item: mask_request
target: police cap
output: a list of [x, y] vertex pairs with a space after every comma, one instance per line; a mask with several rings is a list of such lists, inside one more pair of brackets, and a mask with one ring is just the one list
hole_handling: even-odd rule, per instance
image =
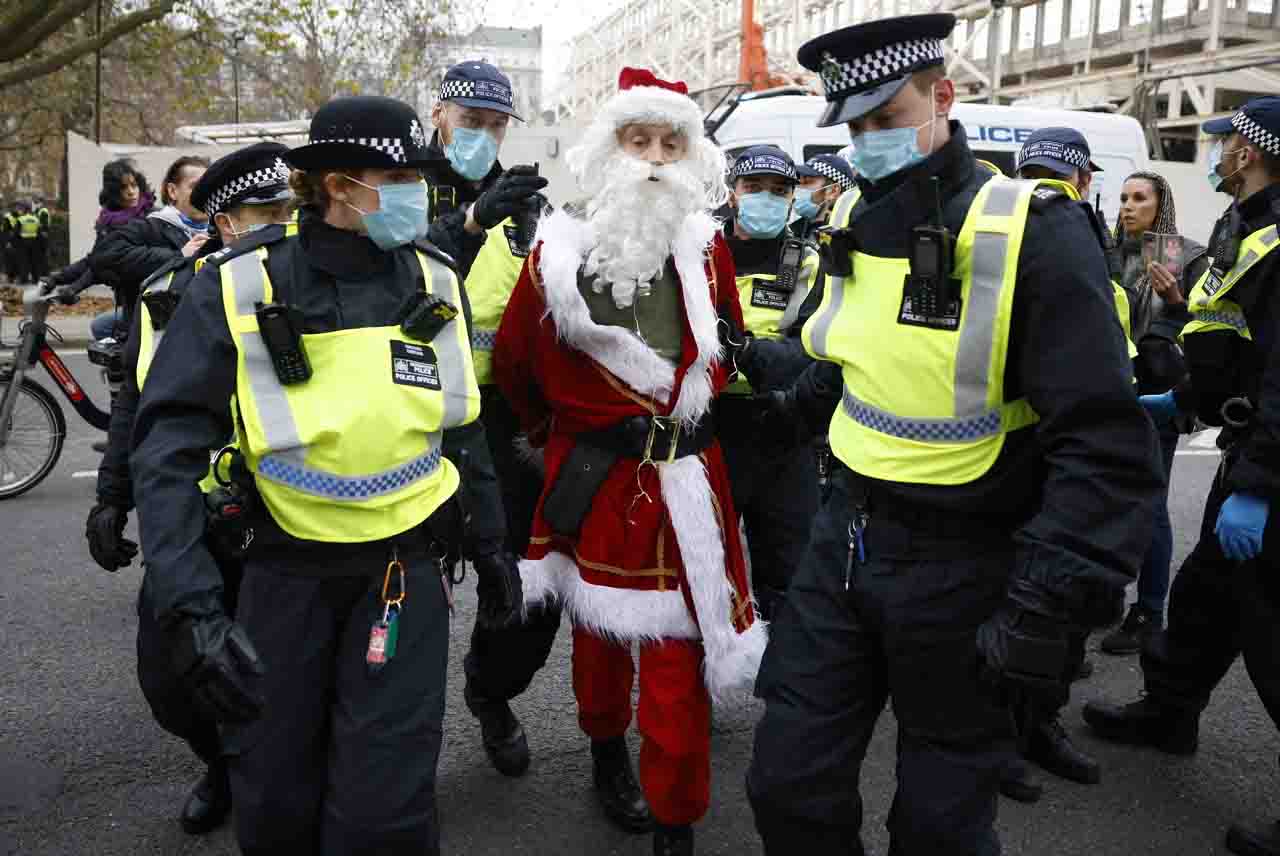
[[761, 175], [773, 175], [781, 177], [792, 183], [798, 182], [797, 170], [791, 157], [782, 149], [773, 145], [758, 145], [749, 147], [738, 155], [730, 170], [730, 179], [735, 180], [742, 177]]
[[796, 167], [797, 175], [802, 178], [809, 177], [821, 177], [835, 183], [842, 192], [852, 189], [856, 186], [854, 170], [849, 162], [844, 158], [836, 154], [820, 154], [810, 159], [804, 164]]
[[311, 120], [308, 144], [289, 151], [283, 158], [289, 165], [302, 170], [330, 168], [394, 168], [421, 165], [441, 158], [429, 153], [427, 135], [415, 110], [399, 100], [381, 96], [360, 95], [336, 98], [323, 105]]
[[1280, 96], [1263, 96], [1249, 100], [1232, 117], [1209, 120], [1202, 125], [1202, 130], [1209, 134], [1219, 135], [1237, 132], [1260, 149], [1274, 156], [1280, 156]]
[[1017, 154], [1017, 171], [1029, 166], [1041, 166], [1063, 176], [1069, 176], [1077, 169], [1087, 169], [1097, 173], [1103, 169], [1091, 160], [1091, 151], [1085, 136], [1071, 127], [1050, 127], [1036, 130], [1025, 141]]
[[216, 214], [238, 205], [257, 205], [277, 203], [292, 197], [288, 182], [290, 170], [282, 158], [289, 151], [286, 146], [273, 142], [260, 142], [238, 150], [215, 160], [197, 182], [191, 193], [191, 204], [206, 213], [211, 220]]
[[893, 98], [914, 72], [942, 64], [944, 59], [943, 41], [950, 36], [956, 22], [956, 17], [949, 12], [888, 18], [847, 27], [812, 39], [799, 48], [798, 57], [800, 64], [819, 75], [828, 105], [816, 125], [826, 127], [844, 123], [864, 115]]
[[513, 91], [509, 78], [496, 67], [484, 61], [465, 61], [452, 66], [446, 73], [440, 87], [439, 100], [453, 102], [466, 107], [494, 110], [523, 121], [513, 110]]

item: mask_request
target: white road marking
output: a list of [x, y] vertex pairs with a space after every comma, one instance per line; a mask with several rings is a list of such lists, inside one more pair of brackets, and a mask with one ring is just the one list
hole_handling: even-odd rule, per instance
[[96, 477], [98, 474], [98, 470], [94, 469], [88, 470], [76, 471], [71, 474], [71, 478], [85, 478]]

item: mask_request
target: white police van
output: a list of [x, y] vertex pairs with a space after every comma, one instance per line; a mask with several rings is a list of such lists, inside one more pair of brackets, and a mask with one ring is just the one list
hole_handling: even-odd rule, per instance
[[[1140, 124], [1132, 117], [1072, 110], [1015, 107], [956, 102], [950, 115], [964, 126], [975, 155], [1000, 167], [1008, 176], [1013, 174], [1016, 152], [1033, 131], [1048, 126], [1068, 126], [1079, 130], [1089, 141], [1094, 161], [1104, 170], [1094, 175], [1090, 203], [1100, 195], [1106, 222], [1114, 227], [1119, 207], [1119, 195], [1124, 178], [1135, 171], [1150, 169], [1147, 144]], [[731, 158], [750, 145], [769, 144], [780, 146], [799, 163], [821, 153], [834, 153], [849, 145], [849, 133], [845, 125], [819, 129], [814, 125], [825, 104], [823, 97], [804, 94], [800, 88], [788, 88], [744, 95], [735, 102], [718, 107], [709, 118], [711, 127], [720, 122], [713, 137]]]

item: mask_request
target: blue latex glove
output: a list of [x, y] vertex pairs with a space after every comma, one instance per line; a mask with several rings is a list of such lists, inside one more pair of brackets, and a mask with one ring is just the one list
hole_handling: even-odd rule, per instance
[[1156, 424], [1160, 425], [1172, 422], [1179, 412], [1172, 390], [1160, 394], [1142, 395], [1138, 397], [1139, 402], [1146, 410]]
[[1232, 493], [1221, 507], [1216, 523], [1215, 531], [1225, 556], [1234, 561], [1242, 562], [1256, 557], [1261, 553], [1264, 533], [1269, 513], [1269, 500], [1247, 493]]

